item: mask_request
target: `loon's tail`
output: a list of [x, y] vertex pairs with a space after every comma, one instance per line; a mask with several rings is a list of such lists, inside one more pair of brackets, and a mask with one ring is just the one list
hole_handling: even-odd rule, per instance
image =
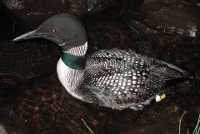
[[182, 93], [189, 91], [195, 84], [195, 79], [194, 75], [189, 75], [191, 76], [185, 76], [187, 77], [180, 78], [169, 80], [166, 81], [166, 84], [164, 88], [171, 88], [171, 90], [175, 90]]
[[173, 70], [174, 73], [171, 75], [175, 76], [173, 78], [171, 77], [170, 79], [166, 79], [166, 83], [164, 87], [165, 91], [164, 91], [166, 94], [172, 91], [176, 91], [182, 93], [186, 92], [193, 88], [194, 87], [196, 82], [195, 77], [195, 76], [191, 71], [187, 70], [184, 69], [184, 70], [181, 69], [176, 66], [173, 65], [165, 62], [162, 62], [166, 65], [172, 70]]

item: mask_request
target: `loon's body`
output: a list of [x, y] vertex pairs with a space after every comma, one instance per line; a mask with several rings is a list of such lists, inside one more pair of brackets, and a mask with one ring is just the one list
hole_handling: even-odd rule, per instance
[[179, 68], [173, 65], [157, 59], [147, 57], [136, 53], [130, 50], [120, 50], [115, 48], [108, 50], [101, 50], [94, 53], [92, 55], [86, 56], [87, 48], [88, 48], [87, 35], [85, 29], [80, 20], [72, 15], [64, 13], [52, 17], [39, 26], [39, 28], [14, 39], [14, 41], [39, 37], [47, 39], [56, 43], [62, 47], [63, 55], [59, 60], [57, 64], [57, 71], [58, 77], [65, 89], [74, 97], [83, 101], [98, 104], [98, 105], [120, 110], [127, 108], [130, 108], [136, 111], [139, 110], [143, 110], [145, 105], [149, 105], [152, 100], [160, 101], [163, 94], [167, 94], [175, 89], [188, 88], [194, 84], [194, 78], [190, 73]]

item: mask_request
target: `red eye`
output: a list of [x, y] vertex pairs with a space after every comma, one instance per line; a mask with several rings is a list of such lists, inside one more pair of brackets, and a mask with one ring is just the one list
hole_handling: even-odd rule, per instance
[[56, 30], [54, 29], [52, 29], [51, 32], [56, 32]]

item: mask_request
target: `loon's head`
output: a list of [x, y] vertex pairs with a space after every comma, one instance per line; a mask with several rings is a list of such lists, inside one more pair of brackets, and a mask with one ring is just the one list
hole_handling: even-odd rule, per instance
[[32, 31], [22, 35], [14, 39], [13, 41], [18, 41], [27, 39], [38, 38], [43, 38], [51, 41], [56, 43], [60, 46], [62, 47], [63, 53], [62, 59], [65, 64], [70, 68], [79, 70], [84, 69], [85, 65], [85, 55], [87, 51], [87, 36], [86, 31], [81, 21], [76, 17], [70, 14], [66, 13], [61, 13], [63, 14], [58, 14], [48, 19], [38, 27], [38, 29]]
[[43, 38], [49, 40], [58, 44], [58, 45], [62, 47], [63, 51], [68, 51], [69, 49], [83, 45], [87, 42], [87, 36], [86, 31], [81, 21], [76, 17], [70, 14], [66, 13], [62, 13], [54, 16], [48, 19], [38, 27], [38, 29], [32, 31], [22, 35], [14, 39], [13, 41], [18, 41], [27, 39], [38, 38]]

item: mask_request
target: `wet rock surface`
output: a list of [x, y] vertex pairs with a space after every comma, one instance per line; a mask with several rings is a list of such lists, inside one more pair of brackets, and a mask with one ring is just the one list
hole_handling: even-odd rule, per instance
[[24, 1], [16, 0], [3, 0], [3, 2], [2, 2], [9, 10], [11, 12], [21, 19], [22, 20], [34, 26], [38, 26], [48, 18], [55, 15], [59, 13], [68, 12], [74, 15], [79, 16], [87, 16], [84, 14], [90, 14], [90, 15], [98, 13], [103, 10], [112, 5], [115, 0], [49, 0], [28, 0]]
[[3, 0], [3, 4], [9, 9], [8, 11], [13, 13], [14, 14], [22, 20], [34, 26], [37, 26], [45, 20], [50, 17], [60, 12], [67, 12], [68, 10], [67, 6], [64, 2], [63, 0], [27, 0], [23, 1], [17, 0]]
[[[9, 124], [3, 123], [8, 127], [15, 123], [22, 122], [22, 132], [26, 133], [28, 128], [36, 130], [31, 132], [37, 134], [42, 133], [46, 134], [79, 133], [90, 133], [88, 129], [83, 125], [82, 119], [84, 119], [88, 126], [92, 129], [95, 134], [106, 134], [110, 133], [123, 134], [131, 134], [135, 132], [144, 133], [149, 131], [163, 133], [178, 133], [178, 125], [180, 117], [185, 110], [187, 111], [182, 121], [181, 132], [186, 133], [188, 128], [191, 133], [196, 125], [198, 115], [200, 112], [199, 92], [200, 72], [199, 68], [200, 64], [200, 40], [197, 38], [176, 38], [177, 36], [172, 38], [164, 35], [159, 34], [159, 38], [152, 36], [150, 39], [149, 36], [144, 37], [142, 33], [138, 33], [136, 29], [132, 27], [129, 21], [136, 18], [132, 13], [128, 14], [125, 10], [127, 0], [123, 6], [124, 10], [122, 14], [120, 8], [119, 4], [114, 7], [88, 18], [82, 19], [88, 32], [89, 44], [88, 55], [100, 49], [108, 49], [116, 47], [122, 49], [131, 49], [139, 53], [166, 61], [183, 68], [187, 68], [194, 72], [196, 79], [196, 85], [193, 89], [186, 93], [175, 93], [167, 95], [165, 99], [158, 103], [153, 103], [144, 111], [138, 112], [128, 109], [121, 111], [113, 110], [108, 108], [100, 107], [94, 104], [89, 104], [75, 99], [68, 95], [66, 99], [62, 95], [65, 90], [59, 81], [56, 74], [56, 64], [62, 53], [59, 47], [55, 44], [45, 40], [39, 39], [13, 43], [12, 39], [22, 34], [35, 28], [20, 20], [6, 9], [4, 4], [0, 9], [0, 24], [4, 27], [0, 27], [0, 92], [0, 114], [6, 118], [0, 118], [0, 123], [9, 120]], [[18, 129], [10, 127], [10, 131], [17, 133]], [[131, 9], [131, 3], [126, 9]], [[157, 8], [152, 11], [157, 11]], [[137, 20], [142, 20], [142, 17]], [[135, 1], [131, 1], [133, 4]]]
[[8, 10], [17, 16], [17, 17], [33, 26], [38, 26], [44, 21], [54, 15], [59, 13], [68, 12], [74, 15], [84, 19], [88, 19], [94, 16], [99, 14], [109, 8], [113, 7], [119, 10], [119, 15], [125, 16], [125, 18], [129, 18], [127, 21], [137, 32], [144, 36], [152, 37], [153, 36], [165, 36], [174, 37], [191, 38], [195, 38], [199, 37], [200, 10], [198, 1], [193, 0], [193, 1], [166, 0], [144, 0], [146, 1], [138, 0], [139, 1], [133, 0], [122, 1], [118, 0], [56, 0], [52, 1], [44, 0], [21, 1], [17, 0], [4, 0], [3, 3]]
[[[139, 5], [136, 9], [129, 7], [129, 9], [124, 12], [125, 15], [129, 14], [130, 19], [129, 21], [131, 26], [139, 33], [146, 37], [159, 36], [179, 37], [184, 38], [198, 38], [199, 36], [199, 29], [200, 19], [199, 21], [200, 16], [199, 15], [200, 9], [198, 5], [192, 2], [175, 0], [145, 0], [144, 2]], [[125, 9], [121, 6], [121, 10]], [[129, 3], [124, 2], [125, 5]], [[134, 4], [131, 6], [134, 7]]]
[[[200, 8], [193, 4], [182, 1], [173, 1], [169, 0], [167, 1], [162, 0], [164, 1], [156, 1], [158, 2], [158, 6], [156, 10], [150, 8], [144, 4], [143, 8], [147, 8], [147, 16], [144, 20], [144, 24], [145, 23], [151, 27], [152, 27], [158, 31], [182, 37], [192, 37], [196, 38], [198, 35], [198, 31], [200, 23], [200, 19], [199, 21], [200, 16], [199, 11], [200, 13]], [[152, 7], [154, 4], [156, 3], [151, 3], [153, 4]], [[150, 5], [152, 4], [150, 3], [149, 3]], [[147, 33], [149, 32], [147, 31], [146, 31]]]

